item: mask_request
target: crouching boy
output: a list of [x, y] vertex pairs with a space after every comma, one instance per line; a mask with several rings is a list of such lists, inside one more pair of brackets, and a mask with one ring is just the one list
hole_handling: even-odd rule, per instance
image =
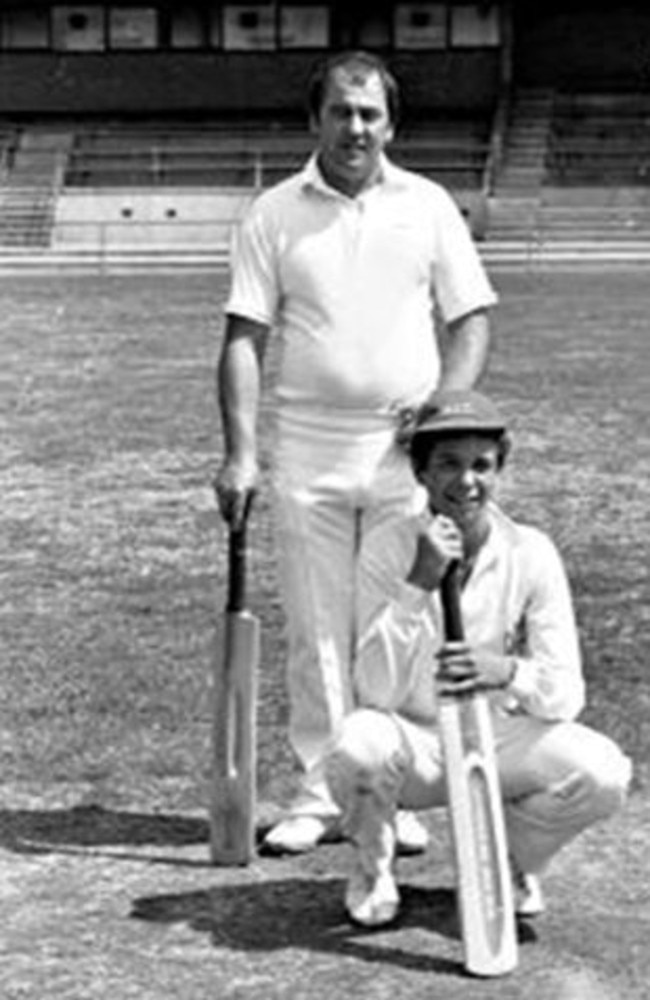
[[[394, 874], [396, 809], [418, 810], [445, 805], [446, 795], [440, 739], [436, 728], [435, 671], [448, 693], [484, 688], [489, 696], [518, 911], [532, 915], [544, 906], [537, 877], [561, 847], [593, 823], [611, 815], [624, 801], [631, 774], [630, 762], [610, 739], [575, 721], [584, 704], [584, 686], [573, 609], [565, 572], [554, 544], [543, 532], [510, 519], [494, 502], [494, 492], [509, 449], [508, 427], [492, 401], [477, 392], [440, 393], [418, 413], [409, 445], [414, 472], [429, 497], [423, 513], [384, 525], [368, 538], [361, 557], [359, 587], [359, 637], [354, 679], [358, 706], [344, 721], [326, 761], [327, 780], [355, 852], [345, 900], [350, 918], [370, 927], [393, 921], [399, 909], [399, 893]], [[440, 582], [452, 561], [461, 562], [461, 603], [466, 641], [460, 644], [443, 642]]]

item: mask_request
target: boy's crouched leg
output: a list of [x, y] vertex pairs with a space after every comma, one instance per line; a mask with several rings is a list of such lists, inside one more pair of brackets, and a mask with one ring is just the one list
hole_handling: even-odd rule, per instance
[[559, 723], [554, 725], [540, 726], [513, 770], [529, 776], [537, 787], [517, 796], [507, 795], [506, 812], [510, 846], [519, 867], [528, 872], [538, 872], [544, 869], [553, 855], [589, 826], [612, 815], [624, 803], [631, 775], [631, 762], [609, 738], [578, 723]]
[[332, 797], [341, 809], [343, 832], [354, 844], [354, 858], [345, 898], [346, 908], [352, 920], [365, 926], [384, 926], [396, 917], [399, 906], [399, 895], [393, 872], [396, 845], [395, 818], [407, 760], [399, 729], [390, 715], [369, 709], [361, 709], [347, 716], [342, 725], [340, 735], [326, 761], [326, 776]]

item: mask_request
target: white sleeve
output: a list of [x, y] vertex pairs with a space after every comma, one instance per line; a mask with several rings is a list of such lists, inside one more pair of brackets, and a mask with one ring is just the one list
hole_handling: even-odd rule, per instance
[[278, 237], [276, 233], [272, 214], [262, 196], [260, 200], [254, 203], [233, 235], [231, 251], [231, 288], [225, 307], [226, 313], [238, 315], [269, 326], [273, 325], [277, 312], [280, 294], [277, 272]]
[[440, 189], [434, 209], [435, 227], [435, 244], [432, 279], [433, 290], [445, 322], [451, 322], [479, 309], [491, 307], [497, 302], [497, 296], [489, 280], [467, 225], [456, 204], [444, 189]]
[[578, 637], [568, 581], [559, 554], [550, 539], [536, 531], [534, 544], [528, 554], [526, 569], [529, 590], [524, 610], [523, 647], [520, 656], [515, 649], [517, 668], [513, 682], [509, 689], [524, 709], [531, 714], [548, 720], [575, 719], [585, 704], [585, 687], [582, 672]]
[[427, 609], [431, 598], [424, 591], [407, 583], [406, 577], [411, 567], [415, 551], [413, 540], [401, 529], [403, 523], [390, 529], [378, 529], [366, 539], [361, 555], [358, 582], [358, 639], [354, 669], [355, 689], [359, 704], [391, 711], [416, 710], [418, 714], [433, 714], [433, 681], [434, 671], [432, 621]]

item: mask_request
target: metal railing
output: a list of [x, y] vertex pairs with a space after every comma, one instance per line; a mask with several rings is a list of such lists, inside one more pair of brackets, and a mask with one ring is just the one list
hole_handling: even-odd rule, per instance
[[[130, 149], [76, 150], [68, 155], [65, 182], [67, 187], [138, 186], [223, 185], [263, 189], [301, 168], [309, 155], [310, 147], [289, 142], [284, 149], [273, 147], [230, 148], [221, 146], [198, 148], [165, 145]], [[430, 137], [397, 141], [390, 154], [405, 167], [432, 175], [463, 177], [468, 185], [479, 187], [489, 149], [487, 142], [451, 136], [450, 139]]]
[[512, 95], [509, 87], [504, 87], [500, 94], [494, 114], [488, 150], [486, 158], [482, 182], [482, 194], [487, 198], [493, 195], [497, 178], [504, 159], [508, 127], [511, 113], [512, 101]]

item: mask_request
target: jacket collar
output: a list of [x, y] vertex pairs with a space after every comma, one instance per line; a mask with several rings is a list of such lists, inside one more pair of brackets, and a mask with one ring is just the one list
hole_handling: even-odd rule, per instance
[[[490, 525], [490, 529], [487, 539], [477, 554], [472, 571], [471, 577], [475, 577], [479, 573], [489, 569], [496, 563], [503, 552], [504, 546], [509, 547], [515, 541], [514, 524], [495, 502], [491, 502], [488, 507], [488, 514]], [[427, 506], [420, 514], [424, 525], [429, 525], [434, 516]]]

